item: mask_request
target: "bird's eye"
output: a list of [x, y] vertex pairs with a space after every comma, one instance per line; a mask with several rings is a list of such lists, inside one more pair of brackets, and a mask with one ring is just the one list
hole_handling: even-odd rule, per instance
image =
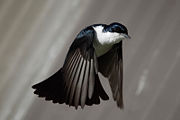
[[115, 26], [114, 31], [120, 33], [122, 30], [118, 27], [116, 27]]
[[116, 26], [115, 25], [112, 29], [112, 32], [123, 33], [123, 31], [120, 27]]
[[123, 33], [127, 34], [128, 32], [126, 31], [128, 30], [120, 26], [117, 26], [113, 28], [113, 32], [122, 33]]

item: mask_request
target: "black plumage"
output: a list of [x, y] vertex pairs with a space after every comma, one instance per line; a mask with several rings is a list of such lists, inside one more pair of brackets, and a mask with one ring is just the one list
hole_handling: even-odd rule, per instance
[[91, 105], [100, 103], [100, 98], [104, 100], [108, 100], [109, 98], [102, 86], [99, 79], [98, 72], [102, 73], [106, 77], [110, 80], [109, 81], [113, 95], [114, 100], [117, 101], [117, 105], [121, 108], [123, 108], [123, 97], [122, 92], [123, 92], [122, 88], [123, 80], [123, 68], [122, 45], [122, 41], [113, 45], [111, 49], [108, 52], [101, 56], [96, 56], [95, 49], [93, 45], [95, 39], [97, 39], [96, 32], [93, 27], [101, 25], [107, 30], [104, 31], [111, 30], [117, 30], [121, 32], [126, 33], [122, 30], [126, 30], [128, 29], [119, 30], [122, 28], [117, 28], [114, 26], [111, 28], [107, 28], [108, 26], [104, 24], [95, 24], [84, 29], [79, 33], [74, 41], [70, 47], [64, 63], [63, 67], [59, 70], [53, 75], [44, 81], [41, 82], [32, 86], [36, 90], [33, 92], [41, 97], [45, 97], [46, 100], [51, 100], [55, 103], [61, 103], [59, 104], [65, 103], [76, 108], [80, 105], [83, 109], [85, 105]]

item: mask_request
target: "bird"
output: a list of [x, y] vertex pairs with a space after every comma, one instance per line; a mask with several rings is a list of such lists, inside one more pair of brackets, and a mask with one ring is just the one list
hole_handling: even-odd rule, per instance
[[109, 24], [94, 24], [86, 27], [79, 32], [74, 40], [71, 45], [65, 59], [63, 66], [55, 73], [51, 76], [43, 81], [32, 86], [33, 89], [35, 89], [34, 94], [36, 94], [40, 97], [44, 97], [46, 101], [51, 101], [54, 103], [64, 104], [75, 107], [76, 110], [79, 106], [83, 109], [85, 105], [88, 106], [96, 105], [100, 104], [100, 99], [105, 100], [103, 101], [109, 100], [109, 97], [105, 91], [100, 81], [99, 74], [101, 74], [108, 79], [112, 93], [112, 96], [117, 105], [120, 109], [124, 109], [123, 96], [123, 51], [122, 42], [126, 39], [130, 39], [127, 28], [123, 24], [116, 22]]

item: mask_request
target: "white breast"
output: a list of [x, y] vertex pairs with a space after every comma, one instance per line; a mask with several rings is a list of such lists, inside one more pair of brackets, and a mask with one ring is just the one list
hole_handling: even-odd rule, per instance
[[98, 57], [104, 54], [110, 50], [112, 46], [113, 45], [121, 41], [124, 37], [118, 33], [107, 32], [103, 32], [103, 27], [101, 26], [95, 26], [97, 27], [93, 27], [96, 32], [97, 38], [94, 42], [94, 46], [95, 48], [96, 54]]

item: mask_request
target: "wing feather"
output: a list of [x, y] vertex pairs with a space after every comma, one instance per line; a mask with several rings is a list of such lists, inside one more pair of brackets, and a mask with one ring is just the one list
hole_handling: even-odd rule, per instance
[[84, 108], [86, 100], [88, 87], [89, 75], [89, 71], [90, 63], [88, 58], [87, 57], [86, 69], [83, 82], [82, 84], [81, 95], [81, 107]]
[[[75, 92], [79, 78], [81, 71], [81, 70], [83, 63], [83, 57], [81, 57], [79, 66], [78, 67], [77, 72], [73, 80], [73, 82], [71, 88], [70, 100], [72, 100], [68, 103], [70, 104], [73, 104], [74, 100], [73, 102], [75, 96]], [[77, 107], [76, 105], [75, 107]]]
[[123, 85], [123, 65], [122, 48], [122, 41], [119, 43], [114, 45], [111, 50], [104, 55], [99, 57], [98, 60], [99, 66], [99, 70], [103, 75], [109, 79], [109, 81], [113, 95], [114, 100], [117, 102], [118, 107], [123, 108]]
[[74, 100], [75, 104], [74, 102], [75, 106], [79, 106], [78, 105], [80, 101], [80, 97], [81, 93], [82, 83], [84, 79], [84, 75], [86, 70], [86, 60], [84, 60], [83, 63], [81, 71], [79, 78], [79, 80], [76, 87], [75, 98], [75, 102]]
[[94, 68], [94, 63], [92, 59], [90, 61], [90, 76], [88, 86], [88, 95], [89, 99], [91, 99], [94, 91], [95, 78], [95, 74], [94, 71], [95, 73]]
[[73, 71], [66, 74], [70, 74], [68, 78], [67, 77], [66, 81], [69, 81], [67, 90], [65, 91], [67, 92], [66, 95], [66, 99], [68, 99], [68, 104], [70, 100], [71, 101], [69, 98], [70, 96], [71, 87], [73, 83], [72, 83], [77, 70], [80, 60], [80, 55], [79, 53], [76, 61], [73, 66], [74, 66], [73, 69], [70, 69]]
[[70, 80], [69, 80], [71, 76], [73, 73], [74, 69], [77, 64], [78, 59], [79, 57], [78, 52], [74, 52], [76, 53], [72, 56], [72, 60], [70, 57], [71, 61], [68, 62], [66, 66], [65, 64], [64, 72], [65, 70], [64, 75], [65, 76], [63, 77], [68, 78], [68, 80], [64, 82], [66, 83], [65, 86], [67, 88], [69, 86]]

